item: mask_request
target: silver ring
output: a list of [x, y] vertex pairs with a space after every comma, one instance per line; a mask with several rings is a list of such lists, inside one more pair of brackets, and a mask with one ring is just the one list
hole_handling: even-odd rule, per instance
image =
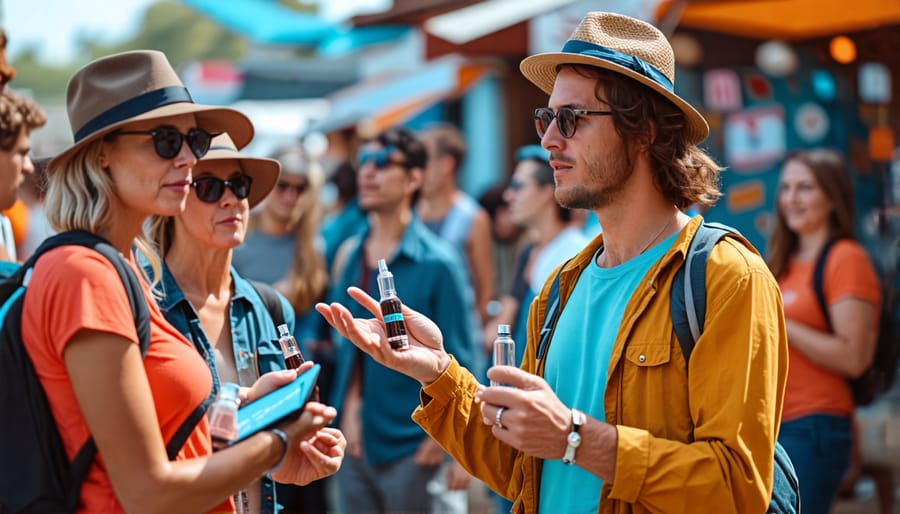
[[505, 409], [506, 408], [501, 406], [498, 409], [495, 416], [495, 423], [498, 427], [502, 429], [505, 428], [502, 423], [502, 415]]

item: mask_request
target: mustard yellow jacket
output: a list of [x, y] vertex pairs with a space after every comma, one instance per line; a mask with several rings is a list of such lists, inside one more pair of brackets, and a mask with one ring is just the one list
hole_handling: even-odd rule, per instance
[[[604, 400], [606, 420], [617, 427], [618, 439], [614, 483], [603, 483], [599, 513], [765, 513], [771, 495], [774, 447], [780, 421], [787, 369], [788, 351], [781, 297], [777, 284], [757, 251], [743, 239], [729, 236], [712, 250], [707, 265], [707, 311], [703, 334], [697, 342], [688, 369], [673, 331], [669, 305], [672, 278], [684, 259], [688, 243], [702, 220], [698, 215], [680, 232], [672, 248], [650, 269], [628, 303], [614, 346], [607, 374]], [[454, 361], [441, 377], [422, 391], [422, 404], [412, 417], [473, 475], [516, 503], [513, 512], [537, 513], [542, 460], [524, 454], [496, 439], [482, 420], [480, 407], [474, 396], [478, 383], [473, 376]], [[521, 369], [542, 376], [544, 363], [535, 360], [551, 279], [530, 307], [527, 344]], [[560, 282], [560, 298], [566, 301], [579, 275], [602, 243], [602, 233], [564, 267]]]

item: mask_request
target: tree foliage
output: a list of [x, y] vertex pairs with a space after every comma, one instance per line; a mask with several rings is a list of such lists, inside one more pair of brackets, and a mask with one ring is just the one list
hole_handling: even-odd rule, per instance
[[123, 41], [106, 43], [91, 35], [81, 35], [76, 42], [75, 62], [60, 66], [50, 66], [38, 61], [35, 49], [28, 49], [11, 62], [17, 73], [11, 84], [13, 88], [29, 90], [37, 99], [55, 100], [64, 98], [67, 81], [78, 68], [93, 59], [118, 52], [137, 49], [155, 49], [164, 52], [176, 69], [184, 64], [198, 60], [219, 59], [235, 61], [245, 54], [248, 44], [247, 40], [239, 35], [229, 32], [201, 14], [173, 0], [160, 0], [147, 8], [133, 36]]

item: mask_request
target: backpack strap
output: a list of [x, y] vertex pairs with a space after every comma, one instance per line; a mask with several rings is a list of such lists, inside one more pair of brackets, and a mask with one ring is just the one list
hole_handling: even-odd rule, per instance
[[[149, 311], [139, 279], [117, 249], [106, 240], [98, 235], [82, 230], [71, 230], [52, 236], [44, 241], [14, 276], [27, 286], [33, 268], [39, 257], [48, 251], [61, 246], [72, 245], [87, 247], [101, 254], [113, 265], [121, 279], [131, 307], [137, 333], [142, 358], [145, 356], [150, 342], [150, 320]], [[74, 511], [79, 499], [81, 486], [97, 453], [97, 448], [92, 436], [89, 438], [76, 454], [70, 468], [74, 487], [67, 492], [67, 505], [70, 511]]]
[[[716, 243], [730, 233], [740, 234], [737, 230], [722, 224], [704, 222], [698, 228], [689, 245], [684, 264], [676, 273], [671, 286], [670, 309], [672, 324], [682, 350], [685, 362], [689, 362], [694, 346], [702, 333], [705, 320], [706, 306], [706, 297], [705, 274], [707, 260]], [[687, 268], [688, 278], [684, 277]]]
[[827, 242], [820, 252], [815, 265], [812, 282], [814, 292], [821, 311], [823, 313], [828, 331], [832, 333], [832, 327], [828, 308], [824, 292], [824, 271], [828, 256], [834, 244], [839, 239], [832, 239]]
[[277, 290], [272, 286], [266, 283], [255, 280], [247, 280], [259, 296], [275, 324], [276, 328], [280, 325], [285, 324], [285, 318], [282, 304]]
[[552, 336], [561, 311], [560, 304], [560, 276], [562, 271], [571, 260], [571, 258], [564, 262], [557, 272], [551, 285], [547, 300], [547, 308], [543, 325], [540, 331], [540, 341], [538, 346], [537, 361], [543, 358]]

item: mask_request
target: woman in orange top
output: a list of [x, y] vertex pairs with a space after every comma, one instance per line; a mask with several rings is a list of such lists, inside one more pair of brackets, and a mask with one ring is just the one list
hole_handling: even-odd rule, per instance
[[[22, 312], [22, 337], [46, 394], [70, 460], [90, 434], [99, 450], [81, 490], [77, 512], [234, 512], [231, 495], [282, 462], [276, 479], [306, 481], [335, 472], [341, 459], [309, 460], [299, 443], [330, 422], [337, 411], [318, 403], [308, 404], [303, 415], [213, 454], [208, 422], [201, 418], [172, 462], [167, 456], [166, 445], [183, 421], [211, 394], [211, 372], [193, 345], [164, 319], [146, 283], [142, 284], [150, 313], [150, 345], [142, 360], [128, 297], [112, 264], [96, 252], [85, 247], [60, 246], [42, 255], [34, 268]], [[47, 215], [55, 230], [83, 229], [100, 236], [112, 244], [136, 271], [134, 247], [144, 253], [153, 269], [159, 271], [160, 260], [140, 230], [150, 214], [173, 216], [183, 211], [196, 163], [209, 151], [212, 134], [228, 131], [239, 146], [247, 145], [254, 133], [248, 118], [235, 110], [195, 104], [163, 54], [156, 51], [131, 51], [89, 62], [70, 81], [66, 103], [75, 143], [51, 161], [48, 170]], [[295, 371], [268, 374], [249, 389], [248, 399], [296, 377]]]
[[[769, 265], [782, 291], [790, 353], [790, 360], [779, 440], [791, 456], [800, 482], [801, 503], [805, 514], [828, 514], [841, 480], [849, 465], [852, 439], [853, 398], [846, 379], [858, 376], [867, 369], [873, 357], [881, 296], [877, 275], [865, 250], [855, 239], [852, 186], [846, 163], [836, 151], [824, 149], [793, 152], [786, 160], [782, 169], [776, 202], [775, 225], [769, 248]], [[814, 268], [826, 243], [836, 240], [827, 257], [823, 274], [823, 285], [827, 314], [822, 312], [813, 287]]]

